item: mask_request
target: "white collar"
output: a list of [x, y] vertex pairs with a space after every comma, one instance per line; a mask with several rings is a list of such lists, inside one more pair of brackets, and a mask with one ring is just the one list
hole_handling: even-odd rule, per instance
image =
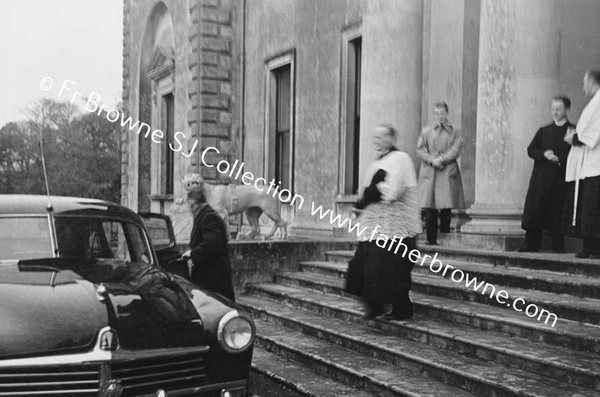
[[564, 124], [568, 123], [568, 119], [566, 117], [563, 121], [557, 122], [555, 121], [554, 123], [555, 125], [560, 127], [561, 126], [566, 125]]

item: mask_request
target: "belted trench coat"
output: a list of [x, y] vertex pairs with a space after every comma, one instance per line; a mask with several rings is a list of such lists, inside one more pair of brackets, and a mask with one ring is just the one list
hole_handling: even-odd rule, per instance
[[[462, 136], [459, 129], [455, 129], [448, 123], [441, 126], [436, 123], [424, 127], [418, 139], [417, 148], [417, 154], [421, 161], [421, 165], [419, 173], [419, 204], [421, 208], [444, 209], [451, 208], [460, 209], [465, 207], [461, 173], [457, 160], [460, 154], [462, 143]], [[432, 164], [433, 160], [441, 157], [444, 165], [442, 169], [435, 169]]]

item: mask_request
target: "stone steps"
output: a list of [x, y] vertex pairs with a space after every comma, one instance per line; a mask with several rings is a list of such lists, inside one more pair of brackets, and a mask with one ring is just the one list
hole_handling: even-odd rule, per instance
[[419, 396], [444, 397], [473, 397], [474, 395], [458, 388], [447, 385], [416, 374], [408, 370], [391, 366], [387, 363], [344, 348], [330, 344], [322, 340], [310, 337], [299, 332], [259, 319], [255, 319], [258, 332], [256, 344], [263, 349], [294, 361], [319, 373], [338, 381], [360, 389], [373, 395], [389, 397], [404, 396], [415, 397]]
[[[504, 252], [440, 246], [421, 245], [417, 248], [423, 254], [433, 255], [438, 254], [438, 259], [445, 263], [451, 263], [456, 262], [465, 263], [484, 264], [522, 268], [533, 270], [544, 270], [584, 276], [600, 277], [600, 259], [576, 259], [573, 254], [533, 253]], [[354, 251], [327, 251], [326, 256], [328, 261], [346, 262], [353, 257]]]
[[[467, 247], [477, 249], [500, 251], [517, 251], [517, 249], [525, 245], [525, 236], [501, 236], [479, 235], [467, 234], [456, 232], [445, 234], [438, 234], [438, 242], [440, 245], [459, 248], [463, 248]], [[582, 240], [575, 238], [565, 237], [565, 248], [567, 252], [573, 253], [582, 251]], [[551, 235], [543, 235], [541, 243], [541, 250], [551, 251]], [[420, 235], [417, 240], [418, 244], [425, 245], [427, 240], [425, 236]]]
[[[443, 265], [447, 263], [477, 279], [495, 285], [509, 285], [516, 288], [530, 289], [561, 294], [570, 294], [574, 296], [585, 298], [593, 298], [600, 297], [600, 278], [593, 278], [571, 274], [539, 270], [535, 271], [503, 266], [486, 265], [452, 261], [446, 261]], [[310, 261], [301, 263], [301, 268], [307, 271], [329, 275], [344, 274], [347, 263], [337, 262], [329, 262]], [[441, 276], [442, 270], [438, 273], [431, 272], [429, 265], [429, 261], [425, 261], [422, 267], [417, 263], [414, 268], [413, 272], [423, 274]], [[453, 269], [449, 268], [444, 277], [449, 278]], [[437, 270], [439, 266], [435, 264], [433, 268]]]
[[[466, 301], [449, 300], [442, 297], [427, 295], [417, 292], [410, 292], [416, 312], [421, 313], [426, 316], [471, 326], [479, 329], [500, 331], [510, 336], [516, 336], [529, 339], [533, 341], [566, 347], [572, 349], [600, 353], [600, 328], [589, 325], [583, 327], [581, 323], [560, 318], [554, 328], [547, 326], [516, 311], [490, 305]], [[346, 279], [347, 263], [308, 261], [300, 263], [303, 271], [341, 279]], [[335, 292], [344, 296], [349, 296], [339, 288]]]
[[[508, 285], [514, 288], [530, 289], [540, 291], [544, 291], [559, 294], [568, 294], [583, 298], [595, 298], [600, 297], [600, 278], [594, 278], [578, 275], [540, 270], [523, 269], [511, 267], [450, 262], [456, 269], [459, 269], [473, 277], [477, 277], [479, 281], [484, 281], [491, 284], [504, 285]], [[427, 263], [423, 266], [414, 266], [415, 273], [439, 275], [431, 271]], [[452, 269], [450, 268], [445, 277], [449, 279]]]
[[320, 374], [308, 368], [293, 361], [268, 352], [259, 346], [255, 346], [253, 353], [253, 361], [252, 366], [254, 370], [308, 397], [338, 397], [342, 395], [357, 397], [368, 397], [373, 395], [371, 394], [351, 387]]
[[[600, 260], [576, 260], [572, 254], [528, 254], [435, 246], [419, 246], [421, 254], [436, 255], [438, 260], [484, 282], [478, 291], [450, 279], [451, 269], [444, 277], [430, 270], [428, 262], [415, 266], [411, 294], [416, 314], [411, 321], [389, 321], [380, 318], [365, 324], [361, 318], [365, 310], [358, 298], [344, 292], [348, 260], [353, 257], [354, 251], [320, 251], [327, 260], [296, 261], [297, 269], [281, 268], [272, 281], [246, 285], [246, 292], [237, 300], [252, 313], [257, 323], [257, 355], [254, 361], [255, 368], [307, 395], [455, 396], [531, 396], [600, 397]], [[523, 298], [522, 310], [530, 304], [559, 316], [556, 323], [550, 317], [547, 324], [512, 309], [513, 299]], [[489, 295], [493, 284], [496, 291], [505, 290], [509, 297], [502, 305]], [[485, 296], [481, 293], [486, 282], [488, 286]]]
[[[600, 389], [600, 362], [597, 354], [584, 352], [574, 352], [562, 347], [551, 346], [518, 338], [508, 338], [503, 334], [493, 331], [484, 332], [461, 324], [454, 324], [417, 315], [413, 320], [404, 322], [376, 320], [374, 326], [394, 336], [428, 344], [432, 346], [471, 357], [495, 362], [505, 367], [518, 369], [542, 376], [549, 375], [557, 379], [564, 379], [576, 385]], [[321, 315], [355, 323], [361, 323], [362, 305], [355, 299], [314, 291], [309, 294], [302, 288], [278, 284], [251, 285], [250, 293], [254, 296], [290, 305], [300, 309], [309, 310]]]
[[[504, 369], [500, 371], [495, 363], [488, 361], [467, 357], [451, 351], [413, 342], [368, 326], [355, 324], [342, 320], [326, 317], [277, 302], [250, 296], [240, 298], [240, 303], [252, 312], [254, 317], [266, 322], [295, 331], [359, 353], [364, 356], [376, 358], [397, 367], [419, 374], [424, 374], [428, 377], [466, 390], [478, 396], [484, 395], [505, 396], [554, 396], [559, 397], [587, 393], [588, 390], [560, 383], [547, 378], [515, 369]], [[563, 373], [552, 373], [558, 379], [564, 377]], [[593, 386], [594, 380], [589, 385]]]
[[[560, 319], [567, 319], [575, 321], [585, 321], [594, 325], [600, 325], [600, 300], [585, 298], [579, 298], [568, 295], [506, 287], [498, 285], [495, 286], [498, 291], [504, 289], [508, 294], [507, 303], [502, 305], [494, 299], [490, 299], [488, 294], [484, 295], [471, 289], [467, 289], [464, 284], [456, 283], [451, 280], [435, 276], [413, 273], [412, 278], [413, 282], [412, 291], [430, 295], [462, 301], [490, 304], [499, 307], [510, 307], [514, 299], [523, 298], [526, 303], [518, 302], [517, 307], [522, 310], [521, 315], [526, 318], [525, 311], [528, 304], [535, 304], [539, 314], [543, 309], [553, 313]], [[313, 279], [306, 273], [290, 273], [279, 273], [278, 278], [282, 283], [313, 288], [320, 288], [323, 292], [340, 293], [343, 289], [343, 282], [331, 284]], [[555, 322], [552, 320], [548, 321], [548, 312], [541, 317], [541, 324], [546, 323], [549, 327]], [[540, 319], [540, 314], [535, 317]]]
[[[561, 318], [598, 325], [600, 325], [600, 300], [588, 298], [580, 298], [569, 295], [507, 287], [496, 285], [497, 290], [503, 289], [508, 292], [509, 298], [503, 306], [494, 299], [490, 299], [488, 294], [484, 295], [467, 288], [463, 285], [441, 277], [418, 274], [413, 274], [413, 290], [421, 293], [459, 300], [489, 304], [501, 307], [510, 307], [517, 298], [523, 298], [527, 303], [519, 302], [518, 306], [525, 317], [526, 305], [533, 304], [537, 305], [538, 310], [546, 310]], [[548, 316], [543, 316], [542, 324]], [[553, 325], [552, 320], [546, 324]]]

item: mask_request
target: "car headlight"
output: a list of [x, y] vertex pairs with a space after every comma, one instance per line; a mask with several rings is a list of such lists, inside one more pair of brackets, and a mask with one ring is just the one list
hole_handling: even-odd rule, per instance
[[233, 310], [223, 316], [219, 323], [217, 335], [221, 346], [227, 351], [237, 353], [244, 351], [253, 343], [255, 336], [255, 327], [253, 321], [244, 315], [242, 315], [235, 310]]

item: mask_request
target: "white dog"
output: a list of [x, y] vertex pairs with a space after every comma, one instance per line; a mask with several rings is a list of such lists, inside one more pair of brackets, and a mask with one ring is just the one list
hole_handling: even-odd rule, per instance
[[281, 202], [275, 197], [269, 195], [264, 192], [259, 190], [252, 186], [242, 185], [216, 185], [210, 184], [204, 181], [200, 174], [187, 174], [183, 179], [184, 188], [188, 190], [195, 186], [204, 186], [207, 197], [207, 202], [226, 222], [228, 216], [244, 212], [252, 229], [246, 236], [238, 236], [238, 239], [242, 238], [251, 239], [260, 234], [259, 218], [263, 212], [274, 222], [274, 226], [268, 235], [264, 236], [265, 240], [270, 238], [276, 233], [277, 229], [281, 229], [281, 238], [287, 239], [287, 223], [280, 217], [281, 207]]

